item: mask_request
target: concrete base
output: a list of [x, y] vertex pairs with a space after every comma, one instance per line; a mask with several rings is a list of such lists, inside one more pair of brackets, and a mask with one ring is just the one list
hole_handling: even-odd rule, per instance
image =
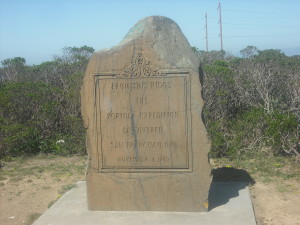
[[77, 187], [71, 190], [64, 195], [32, 225], [171, 225], [228, 225], [256, 225], [256, 223], [248, 188], [246, 183], [236, 182], [216, 182], [212, 183], [209, 196], [210, 208], [209, 212], [164, 212], [142, 211], [135, 212], [115, 211], [88, 211], [87, 207], [86, 188], [86, 184], [83, 180], [77, 183]]

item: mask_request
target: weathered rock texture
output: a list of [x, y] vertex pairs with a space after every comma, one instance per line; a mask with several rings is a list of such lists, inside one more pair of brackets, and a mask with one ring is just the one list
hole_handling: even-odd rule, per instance
[[207, 155], [210, 148], [210, 143], [201, 116], [201, 112], [203, 104], [198, 70], [199, 62], [177, 24], [168, 18], [156, 16], [140, 20], [129, 32], [119, 45], [110, 49], [96, 52], [91, 58], [85, 75], [81, 93], [83, 119], [87, 132], [87, 149], [89, 156], [89, 163], [87, 173], [87, 183], [88, 205], [90, 210], [143, 211], [207, 211], [208, 203], [208, 193], [211, 181], [211, 172]]

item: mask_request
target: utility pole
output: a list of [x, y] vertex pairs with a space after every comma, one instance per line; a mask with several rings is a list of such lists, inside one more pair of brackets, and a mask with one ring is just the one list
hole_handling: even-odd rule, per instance
[[205, 15], [206, 23], [205, 27], [206, 31], [206, 37], [205, 35], [206, 43], [206, 52], [208, 52], [208, 33], [207, 20], [207, 11]]
[[219, 17], [220, 31], [220, 38], [221, 46], [221, 50], [223, 50], [223, 45], [222, 30], [222, 23], [221, 8], [221, 4], [219, 0], [219, 4], [217, 9], [219, 10]]

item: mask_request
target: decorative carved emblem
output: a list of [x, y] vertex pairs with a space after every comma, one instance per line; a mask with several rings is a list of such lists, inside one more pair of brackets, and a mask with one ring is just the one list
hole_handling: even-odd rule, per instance
[[120, 76], [129, 77], [151, 77], [162, 76], [161, 70], [151, 65], [151, 62], [147, 60], [143, 57], [141, 53], [139, 53], [137, 57], [136, 57], [134, 61], [132, 61], [130, 66], [124, 68], [122, 72], [121, 71]]

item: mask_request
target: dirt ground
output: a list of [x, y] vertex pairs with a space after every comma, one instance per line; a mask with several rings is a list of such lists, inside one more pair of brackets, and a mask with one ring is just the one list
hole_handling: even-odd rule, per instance
[[45, 211], [46, 211], [51, 204], [61, 196], [64, 192], [73, 187], [76, 182], [80, 180], [84, 180], [85, 162], [86, 161], [84, 157], [56, 157], [52, 159], [30, 159], [23, 162], [5, 162], [3, 167], [4, 173], [1, 174], [0, 189], [0, 225], [29, 225]]
[[[0, 171], [0, 225], [29, 225], [45, 211], [65, 192], [72, 188], [77, 181], [85, 179], [84, 174], [86, 161], [85, 157], [74, 156], [70, 157], [38, 158], [32, 158], [21, 161], [4, 162]], [[300, 181], [289, 181], [283, 185], [277, 182], [266, 182], [256, 179], [254, 184], [250, 186], [250, 191], [258, 225], [300, 225]]]
[[255, 212], [257, 223], [259, 225], [300, 225], [300, 183], [292, 182], [287, 186], [291, 188], [288, 190], [281, 190], [279, 184], [257, 182], [255, 185], [250, 188], [251, 196], [253, 205]]

